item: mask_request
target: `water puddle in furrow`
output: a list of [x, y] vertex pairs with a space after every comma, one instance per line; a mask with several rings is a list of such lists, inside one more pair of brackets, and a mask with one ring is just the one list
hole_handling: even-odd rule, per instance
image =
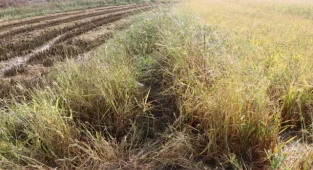
[[6, 61], [0, 62], [0, 77], [3, 77], [6, 72], [19, 67], [28, 62], [33, 57], [37, 54], [39, 53], [47, 50], [60, 39], [63, 35], [60, 35], [50, 41], [46, 44], [36, 49], [31, 53], [24, 56], [20, 56], [10, 59]]

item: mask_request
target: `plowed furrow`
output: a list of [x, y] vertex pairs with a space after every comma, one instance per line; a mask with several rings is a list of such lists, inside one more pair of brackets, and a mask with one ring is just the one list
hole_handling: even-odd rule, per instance
[[[118, 13], [112, 14], [108, 16], [108, 15], [90, 21], [79, 23], [81, 24], [74, 25], [48, 32], [45, 33], [39, 36], [33, 38], [33, 39], [18, 43], [10, 44], [0, 47], [0, 61], [4, 60], [20, 55], [25, 55], [31, 52], [31, 50], [41, 45], [57, 36], [65, 33], [69, 33], [70, 34], [69, 32], [74, 30], [75, 33], [72, 34], [78, 34], [78, 32], [83, 32], [87, 30], [87, 26], [89, 30], [92, 27], [97, 27], [107, 23], [110, 22], [115, 21], [111, 19], [114, 18], [120, 18], [124, 15], [132, 11], [129, 9], [125, 11], [121, 11]], [[141, 10], [150, 7], [142, 7], [138, 9], [131, 9], [135, 11], [139, 11]], [[79, 31], [81, 29], [84, 31]]]
[[[51, 58], [47, 61], [61, 60], [65, 57], [73, 57], [78, 55], [89, 51], [98, 46], [102, 44], [109, 38], [112, 36], [114, 31], [118, 29], [122, 29], [128, 23], [119, 21], [117, 22], [121, 24], [115, 24], [115, 26], [109, 26], [113, 22], [134, 14], [152, 9], [155, 6], [150, 6], [148, 7], [143, 7], [138, 9], [125, 11], [122, 13], [113, 14], [107, 17], [106, 19], [93, 21], [93, 23], [88, 25], [64, 34], [57, 36], [57, 38], [53, 38], [50, 42], [49, 48], [42, 46], [38, 52], [30, 54], [20, 62], [4, 69], [0, 69], [0, 76], [9, 77], [14, 76], [23, 72], [25, 66], [35, 64], [41, 64], [45, 65], [45, 59]], [[98, 31], [105, 31], [101, 35], [91, 40], [75, 39], [74, 38], [80, 35], [88, 34], [92, 33], [94, 29], [101, 27], [99, 26], [104, 26], [101, 28], [110, 28], [106, 30], [95, 30]], [[50, 66], [50, 62], [48, 62], [48, 66]], [[41, 49], [45, 48], [44, 50]]]
[[[111, 37], [114, 31], [110, 31], [98, 37], [92, 41], [77, 40], [73, 40], [75, 37], [83, 34], [94, 29], [99, 27], [99, 26], [113, 22], [121, 19], [127, 16], [135, 14], [140, 11], [144, 12], [149, 10], [153, 8], [154, 7], [146, 7], [146, 8], [139, 10], [133, 11], [112, 17], [110, 18], [100, 25], [92, 27], [86, 27], [83, 29], [77, 30], [69, 33], [63, 36], [59, 39], [58, 40], [56, 44], [52, 45], [50, 49], [42, 52], [37, 55], [32, 59], [37, 59], [40, 57], [42, 58], [43, 56], [48, 57], [54, 56], [64, 57], [71, 56], [75, 56], [81, 53], [90, 51], [92, 49], [100, 45], [107, 39]], [[116, 28], [115, 29], [115, 30], [123, 28], [120, 26]]]
[[22, 28], [8, 32], [4, 34], [0, 35], [0, 39], [4, 39], [9, 38], [18, 34], [19, 34], [45, 28], [54, 26], [62, 23], [71, 22], [87, 18], [94, 17], [110, 13], [115, 12], [121, 11], [134, 8], [137, 6], [130, 5], [130, 6], [120, 8], [116, 9], [110, 9], [103, 11], [92, 13], [86, 15], [86, 14], [79, 15], [71, 17], [53, 21], [48, 22], [33, 26], [27, 27]]
[[84, 27], [80, 29], [76, 29], [70, 32], [65, 35], [60, 39], [59, 38], [58, 42], [62, 42], [69, 39], [80, 35], [92, 30], [101, 26], [118, 20], [130, 15], [136, 14], [136, 13], [145, 11], [151, 9], [151, 7], [143, 7], [136, 10], [133, 10], [125, 12], [119, 14], [113, 15], [110, 17], [104, 20], [98, 20], [89, 25], [85, 26]]
[[120, 5], [118, 6], [110, 6], [106, 7], [94, 8], [86, 10], [81, 10], [73, 11], [65, 13], [55, 14], [49, 15], [47, 16], [37, 17], [33, 19], [28, 19], [21, 21], [12, 21], [7, 24], [4, 24], [0, 25], [0, 31], [6, 30], [7, 29], [19, 27], [25, 25], [33, 24], [38, 23], [44, 21], [51, 20], [68, 16], [73, 15], [84, 13], [90, 11], [97, 11], [109, 9], [119, 8], [127, 5]]
[[[65, 42], [60, 43], [52, 45], [48, 50], [40, 52], [29, 59], [25, 64], [35, 65], [39, 63], [43, 63], [43, 65], [45, 65], [44, 61], [48, 59], [48, 61], [62, 60], [63, 59], [67, 57], [74, 57], [84, 53], [88, 52], [104, 43], [105, 41], [113, 36], [114, 31], [119, 30], [124, 28], [129, 23], [124, 23], [117, 26], [110, 30], [106, 30], [105, 33], [104, 33], [97, 37], [91, 40], [77, 39], [70, 39]], [[4, 75], [4, 76], [8, 77], [12, 76], [16, 74], [16, 70], [12, 69], [11, 70], [7, 70], [7, 71]], [[22, 67], [18, 67], [19, 70]]]

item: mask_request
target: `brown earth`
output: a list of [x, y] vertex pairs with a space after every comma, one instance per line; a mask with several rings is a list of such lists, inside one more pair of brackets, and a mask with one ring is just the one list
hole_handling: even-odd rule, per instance
[[12, 29], [22, 27], [27, 24], [27, 25], [37, 23], [48, 21], [55, 19], [61, 18], [62, 17], [71, 16], [76, 14], [80, 14], [84, 15], [84, 12], [89, 12], [105, 10], [109, 9], [120, 8], [128, 5], [120, 5], [118, 6], [114, 6], [102, 7], [94, 8], [87, 10], [77, 10], [68, 12], [53, 14], [43, 16], [39, 16], [30, 18], [22, 19], [14, 21], [10, 21], [2, 22], [0, 27], [0, 31], [2, 31], [5, 29], [9, 30]]
[[[0, 31], [0, 39], [2, 40], [0, 43], [0, 60], [6, 60], [18, 55], [25, 55], [35, 48], [43, 44], [54, 37], [61, 34], [87, 26], [96, 23], [103, 22], [103, 20], [113, 17], [113, 14], [126, 15], [137, 11], [144, 10], [151, 7], [148, 5], [139, 5], [135, 6], [131, 5], [130, 6], [113, 9], [104, 9], [104, 11], [100, 13], [86, 13], [85, 15], [79, 14], [78, 16], [76, 15], [66, 18], [61, 17], [61, 19], [50, 21], [43, 23], [35, 24], [31, 24], [22, 28], [8, 32], [4, 30]], [[35, 35], [39, 33], [38, 30], [40, 35]]]
[[128, 16], [153, 9], [155, 5], [146, 3], [145, 4], [129, 5], [111, 6], [71, 12], [60, 14], [54, 14], [13, 21], [0, 22], [0, 105], [2, 99], [14, 94], [22, 94], [24, 88], [31, 88], [36, 84], [40, 84], [41, 77], [48, 73], [55, 61], [60, 61], [67, 57], [75, 57], [89, 51], [105, 42], [105, 40], [111, 37], [114, 31], [123, 28], [130, 23]]

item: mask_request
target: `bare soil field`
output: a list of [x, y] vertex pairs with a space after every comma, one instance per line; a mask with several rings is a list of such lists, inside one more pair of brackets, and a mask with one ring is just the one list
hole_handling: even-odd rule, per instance
[[[63, 13], [34, 17], [18, 20], [0, 22], [0, 77], [1, 81], [0, 84], [2, 91], [7, 91], [6, 89], [13, 86], [9, 83], [13, 80], [21, 80], [26, 79], [29, 81], [42, 74], [51, 66], [55, 60], [61, 60], [67, 57], [73, 57], [91, 50], [101, 44], [113, 34], [114, 30], [120, 29], [129, 23], [126, 18], [131, 15], [150, 10], [156, 6], [152, 4], [145, 3], [143, 4], [120, 5], [116, 6], [101, 7], [85, 10], [81, 10]], [[3, 92], [0, 91], [0, 96], [4, 96]]]

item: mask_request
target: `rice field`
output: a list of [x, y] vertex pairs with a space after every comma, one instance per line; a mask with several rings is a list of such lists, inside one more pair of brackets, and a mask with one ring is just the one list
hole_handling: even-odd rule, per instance
[[[306, 0], [188, 0], [172, 3], [164, 2], [144, 4], [92, 8], [83, 12], [75, 11], [44, 16], [50, 19], [41, 22], [41, 16], [14, 21], [4, 21], [0, 25], [0, 37], [6, 40], [0, 43], [4, 48], [0, 48], [0, 69], [4, 70], [0, 83], [0, 169], [185, 169], [313, 169], [313, 159], [312, 131], [313, 125], [313, 28], [313, 2]], [[23, 55], [29, 56], [26, 64], [16, 66], [8, 61]], [[50, 48], [36, 53], [36, 48], [48, 42]], [[125, 19], [125, 12], [132, 15]]]

